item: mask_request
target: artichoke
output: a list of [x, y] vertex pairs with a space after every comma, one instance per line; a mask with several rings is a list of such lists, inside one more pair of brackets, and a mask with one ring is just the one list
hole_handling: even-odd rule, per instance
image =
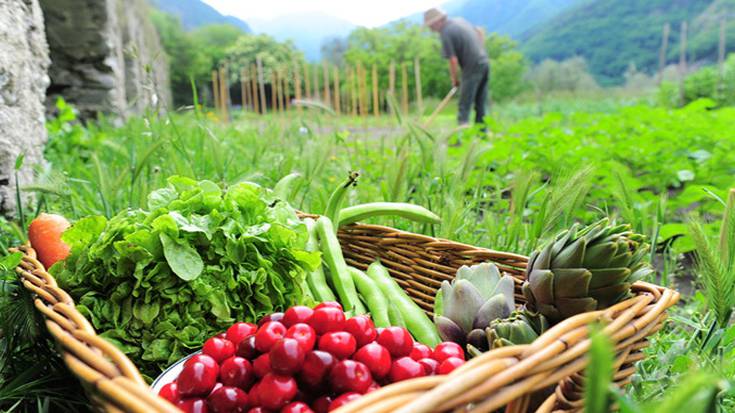
[[608, 307], [629, 296], [631, 284], [653, 271], [650, 265], [644, 261], [650, 248], [643, 236], [632, 231], [630, 225], [613, 225], [605, 219], [584, 228], [576, 224], [568, 230], [561, 233], [551, 242], [540, 250], [533, 253], [526, 270], [526, 280], [522, 289], [527, 302], [526, 307], [533, 312], [538, 312], [545, 316], [552, 324], [580, 313]]
[[435, 321], [441, 338], [446, 341], [454, 341], [461, 345], [471, 344], [480, 349], [485, 349], [489, 347], [485, 330], [493, 320], [506, 318], [515, 310], [514, 289], [514, 279], [507, 275], [501, 276], [497, 267], [490, 263], [482, 263], [471, 267], [463, 266], [458, 270], [455, 279], [450, 283], [444, 280], [440, 290], [437, 294], [435, 308]]
[[511, 345], [530, 344], [544, 332], [548, 329], [549, 325], [544, 315], [532, 313], [525, 311], [516, 311], [507, 318], [493, 321], [486, 330], [487, 338], [491, 349]]

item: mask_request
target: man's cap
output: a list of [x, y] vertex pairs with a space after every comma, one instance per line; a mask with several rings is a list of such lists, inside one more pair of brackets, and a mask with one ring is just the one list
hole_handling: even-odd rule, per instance
[[439, 8], [431, 8], [424, 13], [424, 25], [429, 26], [447, 17], [447, 14]]

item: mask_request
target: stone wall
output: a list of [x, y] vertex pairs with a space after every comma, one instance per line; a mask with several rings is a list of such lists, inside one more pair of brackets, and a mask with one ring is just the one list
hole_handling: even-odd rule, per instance
[[52, 113], [56, 99], [61, 95], [79, 110], [80, 116], [84, 119], [94, 118], [100, 113], [116, 114], [124, 117], [133, 113], [140, 113], [144, 108], [158, 104], [166, 105], [170, 101], [167, 67], [158, 37], [148, 17], [148, 5], [142, 0], [40, 0], [46, 21], [46, 29], [52, 63], [49, 72], [51, 83], [48, 91], [47, 110]]
[[37, 0], [0, 0], [0, 214], [11, 214], [15, 208], [15, 188], [14, 167], [17, 156], [22, 153], [26, 156], [24, 165], [19, 174], [20, 184], [30, 184], [33, 179], [32, 168], [42, 160], [43, 149], [47, 136], [44, 123], [44, 97], [49, 81], [46, 71], [49, 64], [48, 49], [44, 33], [43, 16]]

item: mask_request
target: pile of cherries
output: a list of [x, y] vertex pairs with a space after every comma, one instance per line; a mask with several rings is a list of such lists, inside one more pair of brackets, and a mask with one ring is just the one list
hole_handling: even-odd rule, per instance
[[186, 413], [262, 413], [267, 412], [298, 413], [331, 411], [383, 385], [418, 377], [437, 374], [447, 374], [465, 362], [463, 349], [457, 343], [443, 342], [433, 349], [414, 341], [408, 331], [401, 327], [375, 328], [369, 316], [363, 315], [347, 318], [340, 304], [335, 302], [324, 302], [315, 307], [295, 306], [282, 313], [274, 313], [263, 318], [258, 324], [239, 322], [233, 325], [224, 333], [209, 339], [204, 343], [202, 352], [189, 358], [175, 381], [166, 385], [160, 390], [159, 395], [175, 404]]

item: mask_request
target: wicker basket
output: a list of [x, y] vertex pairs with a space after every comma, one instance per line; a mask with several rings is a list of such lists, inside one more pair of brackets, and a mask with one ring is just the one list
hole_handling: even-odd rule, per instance
[[[616, 348], [615, 381], [620, 386], [627, 384], [635, 370], [634, 363], [645, 357], [641, 350], [648, 344], [647, 337], [661, 328], [666, 317], [666, 310], [677, 302], [680, 294], [671, 290], [640, 282], [634, 285], [634, 297], [605, 310], [581, 314], [564, 321], [545, 333], [530, 345], [506, 347], [488, 352], [470, 361], [449, 375], [419, 378], [387, 386], [341, 408], [338, 412], [422, 412], [466, 409], [473, 412], [491, 412], [506, 405], [506, 412], [573, 412], [583, 409], [583, 372], [587, 363], [588, 325], [593, 322], [602, 321]], [[152, 393], [132, 362], [113, 345], [96, 335], [91, 325], [76, 309], [70, 296], [60, 288], [38, 260], [32, 247], [19, 248], [25, 255], [17, 270], [27, 288], [36, 294], [35, 307], [45, 315], [48, 329], [58, 343], [65, 361], [70, 369], [83, 383], [96, 407], [106, 412], [179, 412], [175, 407]], [[459, 266], [491, 261], [517, 280], [517, 298], [522, 302], [519, 290], [527, 260], [525, 256], [481, 248], [380, 226], [359, 224], [340, 229], [339, 238], [348, 264], [364, 269], [378, 257], [398, 282], [424, 310], [431, 313], [435, 293], [443, 280], [451, 280]]]

